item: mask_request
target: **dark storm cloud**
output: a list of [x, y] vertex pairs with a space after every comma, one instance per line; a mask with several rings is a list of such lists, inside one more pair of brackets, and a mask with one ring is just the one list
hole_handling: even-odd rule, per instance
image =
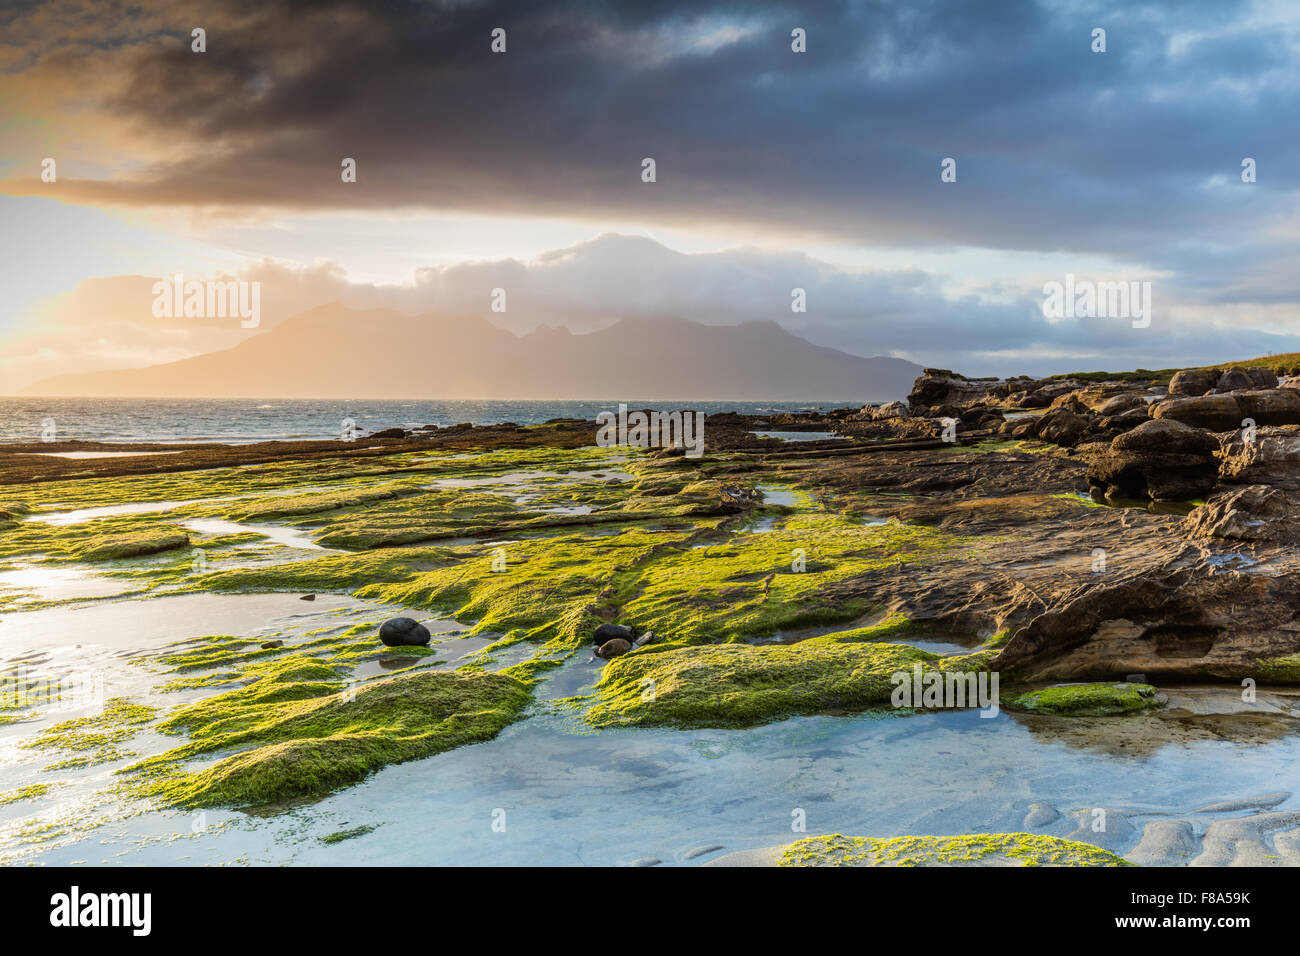
[[[821, 343], [866, 353], [893, 351], [967, 367], [1162, 365], [1295, 347], [1300, 19], [1285, 4], [1235, 2], [230, 2], [208, 6], [45, 3], [38, 14], [0, 8], [0, 77], [7, 89], [119, 131], [109, 147], [61, 166], [57, 186], [10, 179], [5, 188], [91, 204], [176, 207], [237, 215], [259, 210], [538, 215], [605, 226], [713, 227], [742, 242], [752, 237], [907, 249], [961, 247], [1060, 254], [1060, 270], [1154, 276], [1158, 304], [1174, 308], [1137, 336], [1125, 322], [1047, 321], [1032, 281], [1004, 296], [947, 292], [943, 276], [905, 270], [823, 277], [812, 266], [700, 258], [657, 287], [690, 290], [655, 306], [706, 321], [755, 316], [769, 308], [709, 290], [754, 287], [763, 268], [780, 275], [760, 301], [788, 303], [788, 286], [816, 286], [818, 307], [803, 318], [784, 313], [781, 321]], [[596, 294], [593, 280], [555, 296], [550, 316], [635, 314], [637, 299], [622, 286]], [[611, 243], [611, 276], [653, 272], [653, 256], [642, 246]], [[34, 169], [50, 147], [44, 133], [28, 142], [16, 168]], [[190, 29], [206, 28], [208, 52], [189, 52]], [[957, 159], [958, 182], [940, 182], [940, 160]], [[642, 157], [657, 160], [658, 183], [641, 183]], [[358, 183], [340, 182], [340, 160], [354, 157]], [[507, 30], [508, 53], [490, 52], [490, 31]], [[807, 30], [808, 53], [790, 51], [790, 30]], [[516, 276], [525, 266], [511, 262], [472, 267]], [[1092, 29], [1107, 30], [1107, 53], [1090, 51]], [[1259, 182], [1240, 178], [1243, 157], [1258, 161]], [[410, 294], [429, 297], [442, 288], [417, 280]]]
[[[902, 245], [967, 244], [999, 248], [1085, 251], [1160, 261], [1177, 241], [1200, 236], [1222, 243], [1254, 241], [1274, 214], [1296, 151], [1297, 90], [1288, 38], [1269, 28], [1242, 29], [1249, 7], [1242, 3], [1041, 4], [1010, 2], [853, 3], [234, 3], [197, 18], [176, 7], [173, 32], [101, 54], [121, 76], [98, 106], [140, 128], [174, 136], [192, 155], [100, 181], [67, 182], [69, 198], [104, 202], [362, 209], [417, 208], [679, 224], [745, 224], [767, 231]], [[1260, 162], [1261, 182], [1243, 189], [1238, 164], [1248, 154]], [[188, 28], [201, 20], [208, 31], [208, 53], [189, 53]], [[338, 177], [342, 157], [357, 158], [360, 181], [345, 187]], [[659, 182], [647, 186], [638, 178], [643, 156], [657, 159]], [[500, 25], [508, 32], [508, 53], [490, 53], [489, 32]], [[957, 158], [958, 183], [940, 184], [940, 159]], [[790, 52], [790, 29], [808, 30], [808, 53]], [[1090, 52], [1090, 30], [1107, 29], [1108, 53]], [[1170, 40], [1194, 31], [1175, 51]]]

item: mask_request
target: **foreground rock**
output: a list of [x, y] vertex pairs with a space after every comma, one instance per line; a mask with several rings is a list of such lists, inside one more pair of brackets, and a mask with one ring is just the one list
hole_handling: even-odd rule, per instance
[[1148, 498], [1158, 501], [1183, 501], [1201, 498], [1217, 484], [1219, 465], [1215, 455], [1219, 448], [1219, 441], [1206, 431], [1171, 420], [1150, 420], [1114, 438], [1108, 451], [1094, 458], [1087, 472], [1087, 480], [1095, 498], [1130, 499]]
[[1002, 703], [1007, 709], [1052, 716], [1111, 716], [1136, 713], [1160, 706], [1162, 699], [1155, 688], [1148, 684], [1124, 683], [1070, 684], [1036, 690], [1006, 698]]
[[1300, 669], [1290, 662], [1297, 651], [1297, 627], [1300, 620], [1300, 591], [1287, 576], [1244, 574], [1201, 564], [1181, 563], [1131, 573], [1108, 585], [1083, 585], [1015, 632], [992, 666], [1034, 681], [1121, 678], [1140, 672], [1150, 678], [1181, 679], [1208, 676], [1230, 679], [1293, 679]]
[[1238, 430], [1223, 437], [1220, 453], [1220, 476], [1224, 481], [1245, 484], [1266, 484], [1276, 488], [1300, 491], [1300, 427], [1261, 427], [1248, 434]]
[[1187, 517], [1186, 532], [1191, 537], [1274, 543], [1290, 545], [1300, 544], [1300, 493], [1284, 490], [1267, 485], [1257, 484], [1223, 490]]
[[423, 625], [410, 618], [399, 617], [388, 620], [381, 626], [379, 634], [380, 639], [386, 646], [414, 646], [427, 645], [431, 637], [430, 631]]

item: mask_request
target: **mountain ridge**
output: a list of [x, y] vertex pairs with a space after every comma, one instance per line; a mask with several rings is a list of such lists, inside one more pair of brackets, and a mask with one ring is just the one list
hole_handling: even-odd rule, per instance
[[845, 400], [882, 401], [904, 397], [922, 366], [892, 357], [861, 357], [808, 342], [771, 320], [751, 320], [735, 325], [707, 325], [680, 318], [625, 318], [597, 331], [575, 334], [564, 326], [544, 326], [519, 336], [478, 315], [426, 313], [414, 316], [388, 309], [352, 309], [335, 302], [302, 312], [230, 348], [151, 366], [54, 376], [29, 385], [20, 395], [80, 397], [469, 399], [534, 400], [603, 400], [620, 393], [643, 399], [722, 401], [771, 400]]

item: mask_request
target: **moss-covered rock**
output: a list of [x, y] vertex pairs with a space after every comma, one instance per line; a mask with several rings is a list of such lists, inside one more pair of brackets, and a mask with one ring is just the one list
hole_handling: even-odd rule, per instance
[[1094, 845], [1039, 834], [1019, 833], [995, 833], [948, 836], [904, 836], [886, 839], [844, 836], [839, 834], [811, 837], [785, 846], [778, 861], [781, 866], [1095, 866], [1132, 866], [1127, 861]]
[[118, 560], [155, 554], [189, 546], [190, 539], [187, 533], [180, 528], [162, 527], [127, 533], [96, 536], [79, 543], [70, 550], [70, 557], [80, 560], [93, 561]]
[[365, 488], [352, 488], [311, 494], [279, 496], [248, 502], [241, 502], [228, 513], [233, 520], [252, 520], [261, 521], [318, 514], [343, 509], [348, 509], [409, 496], [422, 496], [428, 494], [421, 486], [411, 483], [396, 482]]
[[609, 662], [597, 687], [599, 699], [586, 716], [593, 725], [749, 726], [793, 715], [888, 705], [893, 687], [890, 675], [941, 660], [935, 655], [904, 644], [848, 641], [827, 637], [809, 639], [793, 645], [762, 645], [730, 644], [692, 647], [650, 646]]
[[[137, 791], [177, 806], [253, 805], [320, 793], [357, 781], [383, 766], [423, 757], [490, 738], [519, 716], [532, 697], [528, 683], [507, 674], [422, 671], [342, 691], [335, 668], [296, 662], [292, 667], [245, 687], [209, 698], [175, 712], [160, 726], [164, 730], [189, 732], [190, 743], [128, 769], [138, 775]], [[209, 752], [226, 751], [240, 747], [250, 747], [203, 770], [183, 771], [180, 762]]]
[[1058, 716], [1107, 716], [1137, 713], [1162, 706], [1163, 701], [1155, 687], [1146, 684], [1120, 682], [1108, 683], [1065, 684], [1031, 691], [1005, 698], [1002, 703], [1008, 709], [1031, 713]]

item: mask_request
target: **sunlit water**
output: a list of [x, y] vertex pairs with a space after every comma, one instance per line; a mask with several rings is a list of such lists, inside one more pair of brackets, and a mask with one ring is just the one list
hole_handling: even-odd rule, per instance
[[[573, 658], [541, 687], [533, 713], [489, 742], [382, 770], [358, 785], [318, 800], [270, 812], [150, 810], [123, 817], [114, 805], [86, 809], [125, 761], [88, 770], [42, 773], [51, 753], [17, 750], [17, 741], [71, 713], [55, 713], [35, 723], [0, 727], [0, 760], [6, 789], [38, 781], [63, 783], [41, 801], [0, 807], [0, 858], [50, 863], [623, 864], [645, 859], [696, 865], [723, 851], [685, 858], [690, 851], [715, 844], [729, 851], [791, 842], [797, 810], [809, 833], [838, 832], [879, 836], [1020, 830], [1030, 803], [1050, 801], [1063, 816], [1044, 831], [1064, 836], [1078, 826], [1070, 812], [1099, 807], [1131, 814], [1135, 824], [1221, 800], [1300, 788], [1300, 737], [1285, 733], [1255, 742], [1224, 739], [1158, 742], [1126, 754], [1121, 746], [1092, 746], [1074, 723], [1066, 735], [1059, 721], [966, 711], [893, 716], [860, 715], [796, 718], [748, 730], [607, 730], [594, 734], [572, 715], [545, 707], [544, 700], [589, 692], [603, 664], [583, 653]], [[396, 610], [332, 594], [304, 603], [294, 594], [196, 594], [10, 614], [0, 624], [0, 657], [35, 674], [95, 676], [104, 694], [174, 707], [211, 691], [158, 694], [155, 686], [168, 676], [150, 667], [146, 657], [175, 642], [214, 633], [297, 640], [364, 622], [377, 624]], [[488, 641], [456, 637], [458, 624], [432, 619], [427, 622], [454, 650], [436, 664], [445, 667]], [[22, 840], [11, 825], [32, 819], [72, 828], [42, 845]], [[158, 752], [178, 742], [146, 730], [129, 745], [141, 753]], [[373, 831], [333, 844], [321, 842], [329, 834], [373, 825]], [[384, 672], [376, 663], [362, 677]]]
[[178, 400], [162, 399], [0, 398], [0, 442], [39, 441], [48, 432], [47, 422], [54, 421], [53, 437], [60, 441], [147, 442], [188, 442], [217, 441], [235, 443], [271, 440], [339, 438], [351, 421], [362, 433], [394, 427], [411, 428], [425, 424], [449, 425], [466, 422], [477, 424], [512, 422], [523, 425], [540, 423], [555, 418], [578, 418], [594, 422], [598, 413], [617, 409], [620, 401], [634, 408], [669, 410], [689, 408], [710, 414], [727, 411], [753, 414], [838, 408], [855, 402], [760, 402], [638, 401], [624, 397], [607, 401], [319, 400], [229, 399]]

